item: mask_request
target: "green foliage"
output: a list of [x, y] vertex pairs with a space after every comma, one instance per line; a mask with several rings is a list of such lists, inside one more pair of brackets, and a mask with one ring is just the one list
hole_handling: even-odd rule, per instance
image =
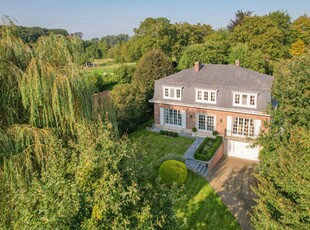
[[293, 23], [293, 32], [295, 36], [295, 38], [300, 39], [304, 42], [307, 47], [310, 43], [310, 17], [308, 17], [305, 13], [305, 15], [298, 17]]
[[161, 182], [166, 184], [169, 185], [176, 183], [179, 185], [180, 185], [184, 184], [187, 178], [187, 169], [185, 164], [179, 161], [173, 160], [167, 160], [161, 164], [159, 171], [159, 177]]
[[138, 63], [132, 79], [134, 85], [138, 87], [142, 90], [146, 92], [151, 96], [153, 93], [154, 88], [155, 80], [165, 77], [173, 73], [173, 69], [171, 63], [171, 61], [162, 51], [158, 50], [151, 50], [151, 51], [145, 54]]
[[149, 100], [152, 98], [153, 94], [155, 80], [166, 76], [172, 73], [173, 69], [169, 58], [162, 52], [158, 50], [151, 50], [143, 56], [137, 65], [136, 69], [132, 78], [132, 83], [117, 85], [111, 92], [112, 97], [115, 105], [118, 112], [118, 117], [119, 127], [121, 132], [131, 131], [135, 128], [141, 123], [152, 113], [153, 109], [153, 105], [150, 105]]
[[180, 70], [192, 67], [197, 60], [203, 63], [222, 64], [227, 63], [227, 58], [229, 50], [229, 32], [222, 30], [217, 31], [212, 33], [212, 34], [205, 38], [205, 44], [196, 44], [188, 47], [183, 51], [178, 67]]
[[309, 184], [310, 176], [309, 172], [310, 162], [310, 148], [309, 121], [308, 123], [310, 105], [309, 100], [309, 54], [304, 56], [296, 57], [289, 61], [281, 62], [276, 66], [275, 73], [275, 83], [273, 87], [274, 96], [278, 99], [279, 105], [277, 110], [271, 110], [272, 121], [269, 125], [269, 132], [265, 133], [259, 137], [259, 142], [262, 146], [260, 163], [255, 174], [259, 185], [253, 189], [258, 197], [254, 212], [252, 219], [254, 226], [258, 229], [264, 229], [268, 228], [277, 229], [306, 229], [310, 226], [309, 211], [309, 207], [310, 189]]
[[222, 143], [222, 138], [221, 136], [217, 136], [215, 139], [207, 138], [204, 139], [204, 140], [201, 144], [197, 149], [194, 155], [194, 158], [200, 160], [207, 161], [211, 159], [218, 149]]
[[266, 73], [265, 72], [267, 65], [263, 52], [259, 49], [251, 50], [248, 45], [247, 43], [237, 43], [236, 45], [231, 48], [231, 51], [229, 55], [229, 63], [234, 64], [236, 60], [240, 60], [240, 66], [257, 71], [262, 73]]
[[235, 20], [231, 19], [229, 25], [228, 24], [227, 29], [231, 32], [233, 32], [235, 27], [241, 24], [244, 19], [244, 18], [249, 17], [250, 17], [253, 12], [251, 11], [247, 11], [243, 12], [242, 10], [237, 10], [235, 13]]
[[169, 136], [173, 137], [177, 137], [180, 135], [176, 132], [165, 130], [160, 130], [160, 134]]
[[[94, 108], [93, 95], [83, 83], [82, 78], [76, 63], [79, 59], [79, 45], [76, 40], [53, 35], [42, 37], [31, 48], [14, 36], [14, 26], [2, 27], [0, 42], [0, 55], [1, 76], [0, 87], [3, 94], [0, 103], [0, 108], [10, 105], [7, 115], [1, 109], [0, 144], [0, 227], [6, 229], [55, 229], [60, 228], [71, 229], [134, 229], [182, 228], [183, 220], [178, 218], [174, 207], [183, 200], [182, 190], [175, 186], [169, 187], [157, 182], [149, 184], [147, 171], [141, 170], [145, 164], [145, 154], [136, 144], [125, 139], [117, 139], [117, 135], [113, 133], [113, 125], [104, 116], [113, 116], [113, 111], [104, 106], [104, 111], [100, 105]], [[102, 123], [102, 118], [106, 123]]]
[[[286, 52], [287, 52], [288, 48], [284, 46], [285, 38], [282, 30], [278, 26], [277, 22], [276, 22], [267, 16], [254, 16], [252, 17], [247, 17], [243, 20], [242, 24], [236, 27], [232, 35], [233, 42], [238, 43], [245, 43], [249, 46], [250, 50], [254, 50], [259, 49], [263, 52], [265, 57], [265, 61], [271, 65], [271, 61], [279, 60], [279, 59], [284, 57]], [[266, 72], [270, 72], [272, 67], [270, 66]]]
[[192, 130], [192, 132], [197, 132], [197, 128], [195, 127], [193, 127]]
[[117, 69], [116, 70], [116, 74], [119, 78], [119, 83], [123, 84], [126, 83], [130, 83], [135, 71], [135, 66], [129, 65], [122, 65]]
[[289, 50], [289, 53], [293, 56], [297, 56], [301, 55], [305, 53], [305, 49], [306, 49], [304, 42], [300, 39], [298, 39], [298, 40], [291, 44], [291, 46]]
[[213, 136], [217, 136], [218, 135], [218, 131], [214, 130], [212, 133]]
[[283, 122], [290, 124], [295, 125], [309, 129], [309, 122], [310, 112], [309, 108], [310, 100], [309, 102], [310, 94], [309, 86], [310, 84], [309, 70], [310, 64], [310, 58], [308, 54], [306, 54], [300, 57], [294, 57], [292, 60], [280, 62], [276, 67], [274, 76], [275, 78], [273, 88], [273, 94], [275, 98], [279, 101], [279, 106]]
[[174, 160], [179, 161], [185, 163], [185, 160], [183, 156], [176, 154], [168, 154], [164, 156], [158, 159], [160, 160], [157, 161], [160, 166], [163, 162], [170, 160]]
[[117, 112], [117, 118], [119, 126], [120, 133], [131, 131], [135, 129], [139, 124], [145, 121], [147, 112], [146, 105], [147, 107], [146, 100], [146, 95], [137, 88], [134, 88], [132, 83], [116, 85], [111, 92], [111, 97], [116, 108]]

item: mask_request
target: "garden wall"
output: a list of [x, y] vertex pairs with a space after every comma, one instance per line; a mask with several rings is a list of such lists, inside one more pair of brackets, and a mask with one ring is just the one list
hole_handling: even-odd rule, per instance
[[216, 152], [212, 158], [209, 162], [208, 166], [208, 170], [212, 169], [223, 156], [224, 154], [224, 142], [222, 142], [222, 143], [219, 148], [218, 148]]

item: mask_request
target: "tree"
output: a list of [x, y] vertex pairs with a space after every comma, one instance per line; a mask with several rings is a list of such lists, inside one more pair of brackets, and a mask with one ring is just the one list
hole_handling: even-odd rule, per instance
[[189, 46], [183, 51], [178, 67], [180, 70], [192, 67], [196, 61], [199, 61], [208, 64], [208, 63], [217, 64], [223, 64], [228, 62], [227, 58], [229, 51], [229, 32], [223, 30], [219, 30], [212, 33], [212, 34], [205, 38], [205, 44], [198, 44]]
[[235, 18], [233, 21], [231, 18], [229, 25], [228, 24], [227, 29], [231, 32], [233, 32], [235, 27], [236, 27], [241, 24], [244, 19], [244, 18], [249, 17], [250, 17], [253, 12], [251, 11], [247, 11], [243, 12], [242, 10], [238, 10], [235, 14]]
[[138, 28], [134, 29], [134, 33], [133, 40], [139, 40], [139, 43], [143, 45], [142, 50], [142, 55], [152, 49], [159, 49], [168, 55], [171, 54], [173, 45], [174, 45], [176, 38], [176, 31], [174, 26], [170, 22], [167, 18], [160, 17], [158, 18], [152, 18], [150, 17], [141, 22]]
[[147, 229], [180, 227], [181, 222], [177, 217], [174, 206], [181, 201], [179, 188], [173, 187], [169, 188], [148, 179], [148, 170], [141, 172], [145, 160], [143, 151], [134, 143], [125, 138], [120, 140], [113, 131], [113, 124], [103, 117], [112, 111], [102, 110], [100, 105], [94, 108], [93, 93], [86, 85], [76, 63], [81, 54], [82, 44], [78, 38], [50, 35], [46, 37], [42, 36], [34, 46], [30, 47], [14, 35], [15, 27], [10, 24], [2, 28], [0, 39], [0, 88], [2, 88], [0, 106], [1, 110], [0, 141], [0, 226], [7, 229], [65, 228], [84, 229], [127, 228]]
[[241, 44], [243, 43], [238, 43], [238, 44], [232, 47], [229, 56], [229, 63], [234, 64], [236, 60], [240, 60], [240, 66], [254, 70], [263, 73], [265, 73], [266, 62], [265, 61], [264, 56], [262, 51], [258, 49], [251, 51], [248, 46], [247, 43]]
[[165, 55], [162, 51], [158, 50], [151, 50], [143, 56], [137, 65], [132, 80], [134, 85], [140, 88], [142, 92], [143, 91], [148, 93], [147, 94], [151, 96], [153, 93], [155, 81], [156, 80], [167, 76], [173, 72], [173, 67], [172, 69], [171, 61], [168, 56]]
[[284, 36], [282, 32], [278, 27], [277, 23], [267, 16], [255, 16], [251, 17], [248, 17], [243, 20], [242, 24], [236, 27], [232, 35], [232, 41], [235, 43], [247, 43], [251, 50], [260, 49], [264, 53], [265, 59], [269, 66], [266, 72], [268, 73], [272, 71], [272, 63], [284, 57], [285, 57], [285, 52], [287, 48], [284, 45]]
[[305, 44], [307, 47], [310, 43], [310, 17], [308, 17], [305, 13], [305, 15], [298, 17], [295, 21], [294, 19], [293, 26], [293, 30], [294, 34], [297, 39], [300, 38]]
[[291, 60], [283, 61], [276, 66], [274, 75], [276, 80], [273, 89], [274, 97], [278, 99], [279, 103], [279, 107], [275, 110], [271, 110], [272, 121], [269, 125], [268, 131], [259, 137], [259, 142], [262, 146], [260, 163], [255, 174], [258, 181], [258, 185], [254, 190], [258, 197], [252, 220], [255, 228], [260, 229], [308, 229], [310, 224], [309, 213], [310, 185], [309, 183], [310, 177], [309, 169], [310, 165], [310, 149], [309, 145], [310, 141], [309, 128], [310, 128], [308, 120], [310, 103], [309, 98], [309, 67], [310, 59], [308, 54], [300, 57], [295, 57]]
[[272, 19], [277, 25], [278, 27], [281, 31], [284, 37], [283, 44], [287, 47], [291, 44], [293, 36], [292, 26], [290, 14], [289, 16], [288, 12], [278, 11], [276, 11], [274, 12], [269, 13], [268, 17]]
[[289, 52], [292, 56], [296, 56], [301, 55], [305, 53], [305, 49], [306, 49], [304, 42], [300, 39], [296, 39], [298, 40], [296, 41], [295, 42], [291, 44], [291, 46], [289, 50]]

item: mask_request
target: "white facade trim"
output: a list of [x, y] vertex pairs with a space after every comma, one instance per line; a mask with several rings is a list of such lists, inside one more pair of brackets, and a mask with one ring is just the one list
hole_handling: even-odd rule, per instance
[[267, 116], [271, 117], [270, 115], [263, 112], [257, 111], [253, 111], [245, 110], [234, 108], [227, 108], [211, 106], [208, 106], [200, 104], [190, 104], [179, 102], [172, 102], [161, 100], [154, 100], [152, 99], [148, 101], [152, 103], [158, 103], [162, 104], [171, 105], [181, 106], [193, 108], [207, 109], [221, 111], [232, 112], [245, 114], [254, 115]]

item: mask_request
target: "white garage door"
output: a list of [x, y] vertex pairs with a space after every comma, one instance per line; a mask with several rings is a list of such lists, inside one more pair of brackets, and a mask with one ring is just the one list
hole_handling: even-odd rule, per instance
[[259, 151], [259, 147], [251, 148], [249, 143], [247, 143], [236, 141], [227, 140], [227, 155], [230, 156], [246, 159], [251, 160], [258, 160]]

